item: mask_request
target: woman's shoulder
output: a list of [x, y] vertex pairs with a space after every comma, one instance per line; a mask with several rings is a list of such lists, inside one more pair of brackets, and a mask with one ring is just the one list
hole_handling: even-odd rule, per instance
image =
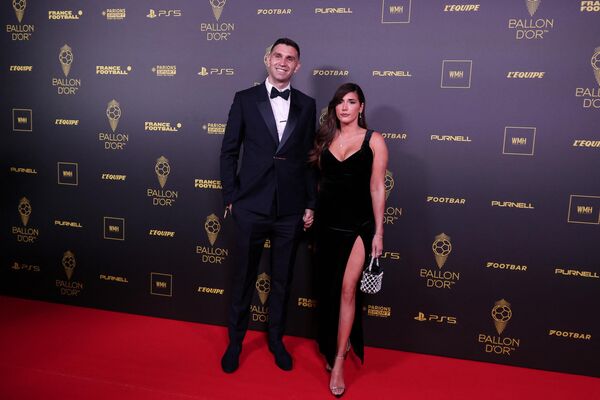
[[386, 143], [385, 145], [385, 140], [381, 133], [377, 131], [372, 131], [371, 136], [369, 142], [369, 146], [374, 150], [387, 148]]
[[367, 131], [367, 133], [368, 135], [370, 131], [370, 142], [383, 142], [385, 141], [381, 133], [377, 131], [371, 129]]

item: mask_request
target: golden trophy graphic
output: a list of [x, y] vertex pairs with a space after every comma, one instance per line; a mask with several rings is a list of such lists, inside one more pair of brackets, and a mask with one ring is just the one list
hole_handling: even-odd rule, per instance
[[526, 5], [529, 13], [532, 18], [533, 16], [537, 10], [540, 4], [541, 0], [526, 0]]
[[321, 110], [319, 118], [319, 126], [320, 126], [324, 123], [327, 116], [328, 108], [329, 107], [325, 107], [322, 109]]
[[75, 255], [70, 251], [66, 251], [63, 255], [62, 262], [66, 275], [69, 281], [70, 280], [71, 280], [76, 264]]
[[447, 260], [448, 256], [452, 250], [452, 245], [450, 241], [450, 237], [443, 233], [435, 236], [435, 240], [432, 245], [432, 249], [435, 256], [437, 266], [441, 269]]
[[211, 6], [213, 11], [214, 16], [217, 21], [219, 21], [221, 14], [226, 3], [226, 0], [209, 0]]
[[108, 103], [106, 111], [106, 115], [109, 121], [110, 126], [113, 132], [115, 132], [120, 118], [122, 113], [119, 103], [114, 99]]
[[594, 75], [597, 82], [600, 87], [600, 47], [598, 47], [594, 50], [594, 54], [592, 56], [591, 60], [591, 64], [594, 70]]
[[19, 201], [18, 209], [21, 219], [22, 222], [24, 226], [27, 226], [32, 210], [31, 205], [28, 199], [24, 197]]
[[263, 60], [266, 68], [268, 68], [268, 58], [271, 51], [272, 46], [271, 45], [267, 47], [265, 53]]
[[26, 0], [12, 0], [12, 5], [19, 23], [23, 22], [22, 21], [27, 4]]
[[213, 246], [216, 240], [221, 227], [219, 219], [215, 214], [210, 214], [206, 219], [204, 226], [206, 232], [211, 246]]
[[74, 56], [73, 55], [72, 50], [69, 46], [65, 44], [60, 50], [59, 56], [59, 60], [61, 64], [61, 67], [66, 78], [67, 77], [68, 77], [73, 60]]
[[384, 179], [384, 183], [386, 200], [387, 200], [393, 188], [395, 183], [393, 177], [393, 173], [390, 171], [386, 169], [386, 171]]
[[494, 321], [494, 324], [499, 336], [504, 331], [506, 327], [508, 322], [512, 316], [512, 311], [510, 307], [510, 303], [503, 299], [497, 301], [491, 312], [492, 317]]
[[161, 156], [157, 161], [155, 165], [155, 171], [160, 184], [161, 188], [164, 188], [165, 184], [166, 184], [167, 178], [170, 172], [170, 166], [167, 159], [163, 156]]
[[259, 298], [263, 306], [267, 301], [270, 290], [270, 276], [264, 272], [257, 276], [257, 280], [255, 286], [258, 292]]

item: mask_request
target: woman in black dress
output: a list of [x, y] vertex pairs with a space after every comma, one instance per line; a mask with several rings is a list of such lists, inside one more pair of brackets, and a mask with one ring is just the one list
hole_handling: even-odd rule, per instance
[[326, 117], [317, 133], [311, 159], [320, 172], [319, 201], [315, 218], [317, 228], [316, 247], [316, 262], [318, 282], [318, 345], [327, 362], [327, 369], [331, 371], [330, 390], [337, 398], [345, 392], [343, 366], [346, 354], [351, 348], [363, 362], [364, 358], [360, 292], [357, 288], [366, 255], [378, 257], [382, 254], [383, 242], [383, 226], [385, 195], [384, 180], [388, 157], [387, 148], [381, 134], [367, 128], [365, 114], [365, 100], [361, 87], [351, 82], [339, 87], [329, 104]]

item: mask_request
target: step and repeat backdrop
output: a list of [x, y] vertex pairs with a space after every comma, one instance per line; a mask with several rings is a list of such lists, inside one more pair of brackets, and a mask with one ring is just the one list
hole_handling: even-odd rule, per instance
[[[287, 36], [300, 43], [302, 66], [292, 85], [315, 98], [321, 112], [339, 85], [352, 80], [365, 90], [367, 122], [385, 137], [390, 153], [386, 184], [384, 283], [381, 293], [365, 297], [363, 308], [367, 345], [595, 376], [600, 376], [600, 323], [596, 316], [600, 291], [600, 1], [558, 0], [453, 1], [393, 0], [347, 1], [342, 0], [52, 1], [2, 0], [1, 23], [1, 243], [0, 292], [8, 295], [213, 324], [225, 324], [234, 242], [232, 221], [224, 219], [218, 165], [220, 147], [234, 93], [266, 79], [264, 57], [275, 38]], [[288, 334], [311, 337], [315, 334], [314, 280], [320, 278], [311, 261], [311, 232], [306, 233], [298, 256], [289, 310]], [[269, 268], [263, 261], [251, 310], [251, 329], [264, 329], [268, 322]], [[266, 262], [270, 248], [267, 240], [263, 257]]]

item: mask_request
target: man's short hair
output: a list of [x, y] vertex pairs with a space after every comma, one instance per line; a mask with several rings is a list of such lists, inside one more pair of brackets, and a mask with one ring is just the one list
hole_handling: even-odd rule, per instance
[[295, 48], [298, 54], [298, 59], [300, 59], [300, 51], [299, 46], [296, 42], [291, 39], [287, 38], [278, 38], [274, 43], [271, 48], [271, 53], [275, 47], [280, 44], [283, 44]]

